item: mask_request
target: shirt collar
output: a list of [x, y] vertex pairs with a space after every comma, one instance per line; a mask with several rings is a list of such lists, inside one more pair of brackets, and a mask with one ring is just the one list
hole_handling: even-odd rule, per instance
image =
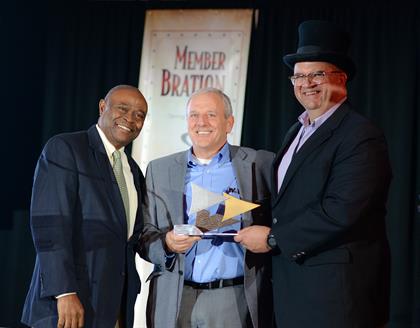
[[[96, 126], [96, 127], [100, 137], [104, 145], [108, 158], [112, 159], [112, 156], [113, 152], [117, 149], [112, 144], [107, 138], [105, 134], [101, 129], [97, 123]], [[120, 152], [124, 152], [124, 148], [126, 147], [122, 147], [121, 149], [120, 147]]]
[[347, 98], [348, 97], [344, 97], [341, 101], [337, 103], [324, 113], [315, 119], [314, 122], [310, 123], [309, 116], [307, 111], [304, 111], [298, 118], [299, 122], [305, 127], [310, 126], [316, 129], [317, 128], [325, 122], [338, 108]]
[[[218, 164], [220, 165], [225, 163], [226, 162], [230, 161], [230, 159], [229, 144], [226, 142], [219, 152], [213, 156], [209, 164], [207, 165], [213, 165]], [[200, 165], [201, 165], [193, 153], [193, 148], [191, 147], [188, 151], [187, 158], [187, 162], [189, 167]]]

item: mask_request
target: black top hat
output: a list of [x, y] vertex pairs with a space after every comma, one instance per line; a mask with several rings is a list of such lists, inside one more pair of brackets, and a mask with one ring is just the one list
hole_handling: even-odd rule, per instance
[[330, 22], [317, 20], [309, 20], [301, 23], [298, 28], [299, 38], [297, 53], [285, 55], [283, 58], [284, 63], [293, 70], [295, 62], [316, 61], [328, 62], [333, 64], [346, 72], [349, 80], [353, 78], [356, 70], [353, 61], [347, 54], [350, 43], [349, 35], [346, 32]]

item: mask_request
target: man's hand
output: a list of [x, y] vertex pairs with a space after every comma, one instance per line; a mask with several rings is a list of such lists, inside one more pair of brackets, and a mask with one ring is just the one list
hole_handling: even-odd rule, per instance
[[197, 236], [191, 237], [193, 236], [175, 234], [173, 230], [166, 232], [165, 240], [166, 244], [166, 245], [169, 251], [176, 253], [183, 253], [187, 251], [195, 242], [201, 239], [201, 238]]
[[57, 328], [79, 328], [84, 327], [84, 310], [82, 305], [77, 295], [75, 293], [70, 295], [64, 296], [58, 298], [57, 301], [58, 321]]
[[267, 245], [267, 237], [270, 231], [270, 227], [262, 226], [254, 225], [256, 226], [250, 226], [245, 228], [238, 231], [238, 235], [234, 237], [234, 240], [242, 245], [249, 250], [254, 253], [266, 253], [272, 249]]

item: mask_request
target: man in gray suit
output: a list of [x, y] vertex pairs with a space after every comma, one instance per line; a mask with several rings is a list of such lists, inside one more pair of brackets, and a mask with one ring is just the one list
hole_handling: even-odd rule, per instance
[[257, 255], [247, 251], [230, 237], [205, 238], [175, 234], [173, 229], [176, 224], [194, 224], [201, 220], [203, 213], [216, 219], [224, 213], [224, 204], [217, 204], [198, 214], [189, 214], [192, 200], [192, 183], [217, 194], [225, 192], [236, 197], [261, 204], [257, 209], [237, 216], [219, 228], [218, 232], [235, 231], [252, 224], [270, 225], [270, 169], [274, 154], [266, 151], [257, 151], [249, 148], [233, 146], [227, 143], [227, 134], [231, 132], [234, 122], [230, 100], [222, 91], [212, 88], [205, 88], [194, 93], [187, 102], [187, 114], [188, 132], [193, 145], [191, 149], [149, 162], [146, 175], [149, 203], [149, 212], [146, 216], [145, 229], [141, 239], [142, 256], [155, 264], [151, 279], [147, 313], [148, 327], [197, 327], [203, 325], [207, 327], [271, 327], [273, 319], [269, 256], [265, 254]]

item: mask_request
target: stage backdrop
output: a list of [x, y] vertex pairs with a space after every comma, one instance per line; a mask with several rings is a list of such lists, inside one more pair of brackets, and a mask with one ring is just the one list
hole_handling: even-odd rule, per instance
[[[252, 18], [252, 9], [233, 10], [147, 10], [144, 32], [139, 83], [139, 88], [146, 97], [149, 107], [147, 118], [140, 137], [133, 144], [132, 154], [144, 173], [150, 160], [189, 148], [191, 144], [187, 134], [185, 105], [189, 96], [195, 91], [204, 87], [215, 87], [224, 91], [231, 99], [235, 124], [232, 132], [228, 137], [229, 143], [239, 145], [241, 136], [245, 88]], [[137, 265], [142, 281], [142, 291], [136, 303], [135, 327], [145, 327], [144, 315], [149, 285], [144, 283], [152, 269], [151, 265], [137, 257]]]

